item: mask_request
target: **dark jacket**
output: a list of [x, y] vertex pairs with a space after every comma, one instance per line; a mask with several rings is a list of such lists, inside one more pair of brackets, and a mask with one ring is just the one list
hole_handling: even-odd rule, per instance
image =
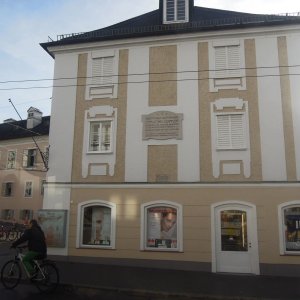
[[39, 226], [33, 226], [29, 229], [25, 230], [24, 234], [17, 240], [11, 246], [15, 247], [27, 241], [28, 241], [28, 250], [37, 252], [43, 255], [46, 255], [47, 251], [47, 249], [46, 242], [44, 234], [42, 230]]

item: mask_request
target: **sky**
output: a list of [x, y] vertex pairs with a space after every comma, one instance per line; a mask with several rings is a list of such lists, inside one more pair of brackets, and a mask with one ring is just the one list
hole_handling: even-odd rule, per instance
[[[26, 119], [28, 109], [32, 106], [42, 111], [45, 117], [51, 114], [52, 81], [54, 66], [54, 60], [41, 48], [40, 43], [47, 42], [49, 37], [54, 40], [61, 34], [85, 32], [102, 28], [157, 9], [159, 0], [0, 0], [0, 123], [9, 118], [19, 120], [19, 116], [9, 101], [11, 100], [22, 119]], [[300, 0], [195, 0], [195, 5], [205, 7], [252, 13], [272, 14], [285, 13], [294, 13], [300, 11]]]

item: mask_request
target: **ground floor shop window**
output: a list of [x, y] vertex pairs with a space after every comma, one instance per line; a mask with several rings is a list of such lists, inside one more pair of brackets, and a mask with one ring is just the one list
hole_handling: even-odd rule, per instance
[[182, 251], [182, 232], [181, 228], [182, 224], [182, 209], [180, 205], [169, 202], [153, 202], [146, 204], [142, 205], [142, 240], [141, 249], [143, 250]]
[[111, 203], [105, 202], [93, 201], [79, 205], [79, 211], [78, 216], [80, 220], [79, 236], [78, 247], [93, 247], [110, 248], [114, 248], [115, 244], [115, 218], [116, 212], [115, 205]]
[[281, 205], [279, 208], [280, 226], [281, 254], [300, 254], [300, 201], [294, 201]]

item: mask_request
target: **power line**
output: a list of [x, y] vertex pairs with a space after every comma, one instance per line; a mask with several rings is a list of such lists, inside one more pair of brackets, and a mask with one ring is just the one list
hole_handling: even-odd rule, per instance
[[249, 70], [270, 69], [291, 68], [300, 67], [300, 65], [280, 65], [276, 66], [269, 66], [255, 67], [233, 68], [216, 69], [194, 70], [175, 71], [157, 72], [136, 73], [128, 74], [105, 75], [89, 76], [68, 77], [52, 78], [28, 79], [18, 80], [14, 80], [0, 81], [0, 84], [17, 83], [35, 82], [50, 81], [68, 80], [81, 79], [103, 78], [124, 77], [136, 76], [155, 75], [177, 74], [190, 73], [200, 73], [209, 72], [226, 71]]
[[[113, 82], [106, 84], [109, 85], [131, 84], [148, 83], [153, 83], [174, 82], [195, 81], [202, 81], [206, 80], [219, 79], [218, 77], [208, 77], [206, 78], [199, 78], [181, 79], [177, 79], [155, 80], [151, 80], [135, 81]], [[39, 89], [56, 88], [79, 87], [91, 86], [106, 85], [102, 83], [98, 84], [94, 84], [92, 83], [90, 84], [71, 84], [61, 85], [39, 86], [24, 87], [4, 88], [0, 88], [0, 91], [23, 90]], [[287, 73], [285, 74], [278, 74], [256, 75], [252, 75], [238, 76], [238, 78], [260, 78], [273, 77], [294, 76], [300, 76], [300, 73]], [[226, 76], [225, 78], [231, 78], [230, 76]], [[234, 75], [233, 78], [235, 78]], [[126, 76], [128, 75], [123, 75]]]

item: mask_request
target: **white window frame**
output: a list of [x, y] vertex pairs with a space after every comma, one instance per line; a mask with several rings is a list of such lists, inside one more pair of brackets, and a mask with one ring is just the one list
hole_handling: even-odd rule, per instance
[[[245, 112], [219, 112], [214, 114], [215, 115], [216, 137], [216, 149], [219, 150], [243, 150], [247, 149], [247, 140], [246, 135], [247, 137], [246, 129], [247, 131], [246, 121], [246, 117]], [[242, 119], [243, 135], [243, 145], [239, 146], [235, 146], [233, 145], [232, 124], [232, 116], [234, 116], [235, 115], [240, 115]], [[221, 146], [219, 143], [219, 133], [220, 133], [218, 125], [218, 117], [221, 116], [228, 116], [229, 118], [229, 133], [228, 131], [230, 145], [228, 146]]]
[[[91, 100], [97, 98], [117, 98], [118, 92], [118, 84], [119, 78], [118, 74], [119, 58], [119, 50], [115, 50], [98, 50], [88, 53], [87, 71], [86, 90], [86, 96], [85, 94], [87, 100]], [[113, 58], [113, 64], [112, 71], [111, 82], [95, 83], [93, 79], [93, 66], [94, 60], [99, 59], [112, 58]], [[101, 76], [106, 76], [104, 75], [98, 75]]]
[[[114, 130], [113, 125], [114, 127], [114, 119], [112, 118], [97, 118], [93, 119], [89, 119], [88, 122], [88, 138], [87, 149], [87, 153], [92, 154], [99, 154], [112, 153], [114, 148], [113, 144], [114, 138], [113, 139]], [[108, 150], [104, 150], [94, 151], [90, 150], [90, 143], [91, 127], [91, 123], [95, 123], [100, 122], [98, 123], [107, 122], [109, 121], [111, 123], [110, 142], [110, 147]], [[101, 135], [99, 135], [99, 143], [101, 143]]]
[[[33, 196], [33, 181], [25, 181], [24, 188], [24, 197], [27, 198], [32, 198]], [[31, 187], [30, 191], [31, 191], [30, 195], [26, 195], [26, 190], [28, 182], [29, 183], [31, 183]]]
[[[2, 191], [1, 193], [2, 197], [12, 197], [13, 195], [14, 183], [10, 181], [8, 182], [3, 182], [2, 185]], [[7, 188], [7, 184], [11, 184], [11, 192], [8, 196], [5, 192]]]
[[[27, 148], [29, 149], [24, 149], [23, 152], [23, 168], [34, 168], [36, 167], [37, 159], [37, 148]], [[33, 154], [34, 159], [33, 161], [33, 165], [31, 166], [28, 165], [30, 155], [29, 157], [29, 151], [34, 151], [34, 156]]]
[[184, 23], [189, 21], [189, 0], [184, 0], [185, 2], [185, 19], [183, 20], [178, 20], [178, 10], [177, 5], [178, 7], [178, 0], [173, 0], [174, 2], [174, 20], [167, 20], [167, 1], [169, 0], [164, 0], [163, 3], [163, 22], [164, 24], [177, 23]]
[[[17, 154], [17, 150], [8, 150], [7, 155], [7, 161], [6, 168], [9, 169], [14, 169], [16, 168]], [[13, 152], [15, 153], [15, 157], [13, 162], [13, 166], [12, 167], [8, 167], [9, 161], [9, 153], [10, 153]]]
[[[116, 235], [116, 204], [114, 203], [102, 200], [89, 200], [91, 201], [86, 201], [81, 203], [78, 205], [77, 220], [77, 229], [76, 248], [84, 248], [105, 249], [115, 249]], [[83, 231], [83, 213], [85, 208], [90, 207], [95, 207], [93, 206], [98, 206], [110, 208], [111, 210], [111, 244], [109, 245], [95, 245], [91, 244], [91, 245], [84, 244], [82, 243]]]
[[293, 200], [295, 201], [291, 201], [283, 203], [278, 206], [278, 217], [279, 233], [280, 253], [280, 255], [300, 255], [300, 251], [287, 251], [286, 248], [286, 242], [284, 218], [284, 210], [290, 208], [295, 207], [299, 207], [300, 209], [300, 200]]
[[[182, 205], [174, 202], [163, 200], [155, 201], [145, 203], [141, 205], [141, 233], [140, 250], [165, 252], [183, 252], [183, 229], [182, 231], [183, 224], [183, 220]], [[177, 227], [177, 248], [165, 248], [147, 247], [147, 209], [155, 207], [163, 207], [169, 207], [177, 210], [177, 221], [176, 219]]]
[[[213, 41], [209, 43], [209, 72], [210, 92], [216, 92], [222, 89], [231, 89], [246, 90], [246, 81], [245, 58], [245, 53], [244, 40], [229, 39], [231, 40], [221, 40]], [[228, 47], [238, 47], [239, 50], [240, 70], [239, 74], [231, 74], [233, 70], [230, 70], [231, 67], [228, 64]], [[216, 61], [216, 49], [224, 46], [226, 53], [226, 67], [224, 71], [225, 75], [219, 75], [220, 70], [217, 70]]]

